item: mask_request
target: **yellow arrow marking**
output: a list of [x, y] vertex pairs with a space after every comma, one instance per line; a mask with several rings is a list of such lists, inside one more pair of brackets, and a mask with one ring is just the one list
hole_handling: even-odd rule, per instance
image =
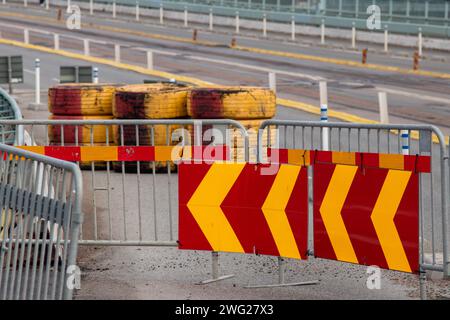
[[279, 252], [282, 257], [301, 259], [301, 257], [291, 228], [285, 211], [287, 205], [295, 185], [296, 180], [302, 166], [281, 165], [278, 173], [267, 197], [262, 207], [263, 212], [277, 246]]
[[410, 178], [411, 172], [405, 171], [389, 170], [371, 215], [371, 219], [378, 237], [389, 267], [389, 269], [408, 272], [412, 272], [400, 238], [394, 223], [394, 218], [401, 200]]
[[341, 215], [341, 211], [358, 168], [354, 166], [336, 165], [335, 169], [322, 202], [320, 209], [321, 216], [335, 253], [338, 260], [347, 262], [358, 263], [358, 261], [347, 231]]
[[187, 205], [198, 224], [214, 251], [226, 251], [243, 253], [244, 251], [235, 233], [224, 214], [220, 206], [223, 201], [239, 176], [246, 163], [235, 163], [231, 164], [217, 163], [213, 163], [209, 170], [189, 201]]

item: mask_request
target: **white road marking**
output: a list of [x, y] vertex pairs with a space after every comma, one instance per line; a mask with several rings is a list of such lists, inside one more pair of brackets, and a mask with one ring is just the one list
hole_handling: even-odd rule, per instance
[[318, 81], [327, 80], [324, 78], [319, 76], [315, 76], [307, 74], [294, 72], [290, 72], [282, 70], [268, 68], [257, 66], [222, 60], [218, 60], [209, 58], [194, 56], [187, 55], [185, 57], [193, 60], [209, 62], [213, 63], [222, 64], [255, 70], [268, 73], [273, 72], [279, 75], [284, 75], [292, 77], [302, 78], [306, 78], [314, 81]]

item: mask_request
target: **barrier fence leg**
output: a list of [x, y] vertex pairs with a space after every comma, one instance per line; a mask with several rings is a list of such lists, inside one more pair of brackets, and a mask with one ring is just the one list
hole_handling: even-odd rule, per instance
[[211, 255], [212, 259], [212, 278], [207, 280], [202, 281], [198, 284], [207, 284], [215, 282], [220, 281], [234, 277], [234, 274], [219, 276], [219, 253], [214, 251], [213, 251]]
[[282, 257], [278, 257], [278, 268], [279, 280], [279, 284], [281, 285], [285, 283], [285, 262], [283, 258]]
[[188, 12], [187, 7], [185, 7], [184, 12], [184, 27], [188, 27]]
[[427, 299], [426, 288], [426, 275], [425, 271], [421, 270], [420, 272], [419, 279], [419, 284], [420, 298], [421, 300], [425, 300]]

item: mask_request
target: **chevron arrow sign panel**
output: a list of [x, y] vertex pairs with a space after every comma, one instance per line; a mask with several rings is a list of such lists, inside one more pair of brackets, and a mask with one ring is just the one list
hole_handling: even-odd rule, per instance
[[417, 273], [419, 269], [419, 225], [418, 174], [410, 171], [375, 168], [361, 168], [356, 166], [329, 164], [314, 164], [314, 252], [316, 257], [336, 260], [365, 265], [374, 265], [387, 269], [408, 272]]
[[308, 209], [307, 188], [307, 167], [281, 164], [274, 175], [261, 175], [262, 165], [239, 163], [217, 163], [210, 164], [188, 164], [184, 163], [179, 165], [179, 249], [186, 249], [264, 254], [289, 258], [307, 259], [307, 213]]

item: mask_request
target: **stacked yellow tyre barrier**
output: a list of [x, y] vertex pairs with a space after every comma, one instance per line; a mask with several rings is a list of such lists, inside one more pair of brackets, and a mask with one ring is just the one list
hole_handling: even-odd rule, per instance
[[[110, 84], [85, 84], [66, 84], [53, 87], [49, 89], [48, 98], [48, 105], [49, 111], [53, 114], [48, 118], [55, 120], [109, 120], [114, 118], [112, 114], [112, 107], [115, 91], [118, 85]], [[102, 125], [88, 126], [83, 125], [75, 126], [64, 126], [62, 131], [62, 126], [58, 125], [48, 125], [48, 132], [49, 141], [51, 145], [59, 145], [63, 144], [67, 146], [73, 145], [88, 146], [114, 145], [113, 128]], [[96, 162], [94, 167], [99, 168], [107, 167], [105, 162]], [[83, 162], [79, 164], [83, 168], [91, 168], [91, 163], [85, 163]]]
[[[163, 83], [153, 83], [151, 84], [144, 84], [123, 86], [117, 89], [113, 105], [113, 113], [116, 119], [167, 119], [184, 118], [187, 116], [186, 103], [189, 88], [178, 86], [177, 84]], [[117, 126], [114, 130], [114, 141], [119, 145], [127, 145], [156, 146], [175, 145], [171, 138], [173, 132], [181, 127], [172, 125], [168, 127], [165, 125], [160, 125], [148, 126], [144, 125], [138, 126], [138, 133], [136, 133], [136, 126], [131, 125], [121, 127]], [[167, 162], [140, 162], [140, 170], [143, 172], [152, 172], [154, 167], [156, 172], [162, 172], [167, 170]], [[126, 171], [133, 172], [137, 170], [137, 164], [129, 162], [123, 164]], [[122, 163], [114, 163], [115, 170], [122, 171]], [[175, 165], [171, 163], [171, 170], [175, 170]], [[137, 137], [140, 141], [135, 141]]]
[[[189, 91], [187, 106], [187, 113], [191, 118], [202, 119], [231, 119], [238, 120], [245, 128], [249, 134], [249, 149], [250, 161], [256, 161], [256, 149], [257, 145], [258, 129], [262, 122], [275, 116], [276, 110], [276, 98], [275, 93], [271, 90], [266, 88], [252, 87], [223, 87], [221, 88], [195, 88]], [[244, 140], [239, 130], [233, 128], [231, 131], [231, 160], [238, 161], [243, 161], [245, 157]], [[276, 138], [276, 134], [275, 130], [271, 130], [269, 135], [265, 132], [263, 136], [263, 142], [266, 146], [269, 141], [274, 142]]]

